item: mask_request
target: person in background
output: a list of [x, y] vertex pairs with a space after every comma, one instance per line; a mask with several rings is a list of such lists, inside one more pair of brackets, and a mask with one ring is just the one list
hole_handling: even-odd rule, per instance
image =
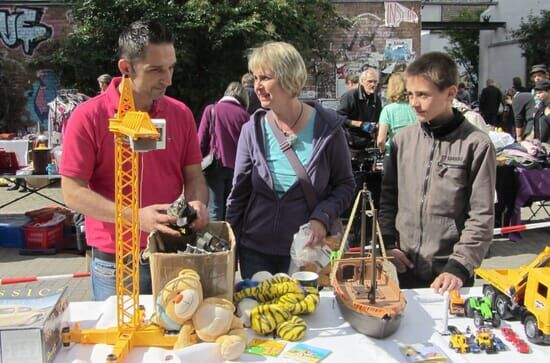
[[[532, 140], [534, 137], [534, 116], [540, 104], [540, 100], [535, 95], [534, 87], [530, 92], [526, 92], [518, 93], [514, 96], [512, 105], [514, 113], [516, 138], [518, 142], [525, 140]], [[548, 80], [548, 70], [544, 64], [536, 64], [538, 65], [533, 65], [530, 71], [530, 76], [534, 86], [537, 81]]]
[[530, 91], [526, 88], [522, 86], [522, 81], [520, 77], [514, 77], [512, 81], [513, 81], [513, 85], [512, 88], [517, 92], [527, 92]]
[[499, 106], [501, 106], [503, 101], [501, 91], [495, 86], [495, 82], [491, 79], [487, 79], [486, 83], [486, 87], [482, 91], [479, 100], [479, 109], [481, 114], [486, 122], [491, 125], [496, 126], [500, 126], [499, 113]]
[[466, 89], [465, 84], [462, 82], [458, 84], [458, 89], [456, 98], [461, 102], [467, 105], [470, 105], [471, 101], [471, 98], [469, 93]]
[[345, 80], [348, 92], [350, 90], [356, 89], [359, 85], [359, 76], [355, 74], [347, 74]]
[[112, 76], [108, 74], [102, 74], [97, 78], [98, 84], [100, 90], [100, 94], [105, 92], [107, 89], [112, 79]]
[[[183, 193], [189, 205], [197, 211], [197, 218], [192, 224], [192, 228], [201, 229], [208, 223], [207, 201], [208, 191], [201, 168], [202, 157], [198, 144], [194, 118], [190, 109], [185, 104], [164, 95], [167, 87], [171, 85], [172, 77], [176, 62], [173, 34], [161, 24], [153, 21], [136, 21], [124, 29], [119, 37], [119, 53], [118, 68], [131, 84], [136, 110], [146, 112], [153, 118], [166, 120], [166, 148], [139, 154], [140, 172], [140, 200], [139, 209], [140, 247], [145, 249], [148, 234], [153, 230], [179, 237], [179, 233], [167, 225], [176, 222], [176, 218], [165, 213], [168, 207]], [[114, 78], [105, 92], [77, 106], [70, 117], [64, 140], [60, 169], [63, 198], [68, 207], [85, 215], [86, 243], [92, 248], [91, 275], [93, 300], [103, 300], [116, 293], [115, 262], [115, 151], [113, 134], [109, 130], [109, 120], [116, 112], [119, 105], [122, 77]], [[139, 286], [141, 294], [151, 294], [151, 280], [149, 264], [139, 263]]]
[[399, 131], [393, 139], [383, 178], [379, 217], [379, 223], [386, 249], [397, 269], [401, 288], [432, 287], [436, 292], [441, 293], [474, 284], [473, 272], [481, 263], [492, 241], [494, 222], [494, 197], [496, 173], [495, 151], [489, 136], [467, 121], [461, 113], [451, 107], [457, 91], [458, 70], [455, 63], [446, 53], [432, 52], [420, 56], [408, 66], [405, 75], [410, 104], [416, 113], [420, 122]]
[[505, 103], [503, 115], [503, 130], [513, 136], [515, 140], [517, 139], [515, 133], [515, 120], [513, 108], [513, 100], [516, 94], [520, 93], [515, 88], [511, 88], [505, 91], [504, 98], [504, 103]]
[[247, 110], [249, 114], [253, 114], [257, 109], [261, 107], [257, 96], [254, 90], [254, 76], [249, 73], [245, 73], [241, 78], [241, 83], [245, 89], [248, 96], [248, 103]]
[[[293, 237], [301, 225], [308, 223], [312, 234], [307, 243], [313, 246], [321, 244], [341, 214], [349, 205], [353, 196], [354, 184], [350, 156], [342, 127], [344, 118], [315, 102], [305, 103], [297, 99], [306, 82], [307, 74], [306, 66], [299, 52], [290, 44], [283, 42], [269, 42], [252, 50], [248, 57], [248, 66], [255, 79], [255, 89], [262, 106], [243, 127], [239, 141], [232, 189], [227, 204], [227, 220], [233, 228], [237, 240], [240, 271], [243, 278], [249, 278], [257, 271], [288, 272], [290, 261], [290, 249]], [[309, 209], [304, 189], [287, 157], [283, 152], [274, 132], [280, 132], [286, 140], [287, 145], [292, 148], [307, 174], [317, 203], [313, 210]]]
[[[199, 143], [203, 157], [207, 155], [214, 146], [215, 154], [215, 160], [209, 167], [204, 170], [205, 176], [209, 189], [209, 202], [208, 207], [210, 220], [217, 221], [225, 220], [226, 201], [232, 186], [233, 173], [235, 166], [235, 159], [238, 141], [242, 126], [250, 119], [250, 115], [247, 111], [248, 103], [248, 95], [244, 87], [238, 82], [231, 82], [226, 89], [223, 97], [215, 104], [206, 107], [201, 118], [198, 134]], [[214, 129], [211, 128], [211, 116], [214, 116]]]
[[364, 144], [363, 148], [374, 138], [370, 135], [375, 133], [382, 107], [381, 101], [376, 92], [379, 80], [379, 74], [377, 70], [370, 68], [361, 73], [359, 81], [359, 87], [348, 91], [342, 95], [337, 111], [341, 115], [347, 118], [344, 125], [349, 133], [349, 141], [351, 148], [355, 145]]
[[544, 143], [550, 143], [550, 80], [543, 79], [536, 82], [534, 89], [535, 89], [535, 97], [541, 102], [537, 108], [534, 118], [534, 138], [539, 140]]
[[396, 134], [399, 129], [417, 122], [416, 114], [408, 102], [408, 95], [404, 78], [402, 73], [393, 73], [390, 77], [388, 83], [386, 97], [389, 104], [382, 109], [379, 120], [379, 129], [377, 139], [377, 146], [382, 153], [389, 155], [390, 145], [392, 137]]

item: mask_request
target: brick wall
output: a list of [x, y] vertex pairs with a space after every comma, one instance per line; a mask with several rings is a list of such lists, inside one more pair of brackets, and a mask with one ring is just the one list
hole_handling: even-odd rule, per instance
[[27, 62], [45, 52], [58, 40], [63, 39], [70, 30], [68, 7], [59, 5], [34, 5], [30, 2], [23, 2], [7, 5], [0, 5], [0, 63], [2, 67], [0, 71], [0, 77], [5, 81], [0, 84], [0, 94], [6, 99], [12, 99], [25, 98], [24, 106], [14, 111], [12, 101], [8, 104], [0, 102], [0, 127], [13, 130], [15, 125], [28, 124], [33, 127], [39, 124], [42, 131], [47, 129], [48, 102], [55, 98], [59, 83], [57, 75], [46, 67], [39, 69], [32, 69]]
[[[349, 73], [359, 73], [367, 67], [374, 67], [389, 72], [396, 63], [409, 63], [420, 51], [420, 1], [406, 1], [387, 3], [380, 1], [361, 1], [351, 2], [334, 2], [337, 11], [352, 21], [351, 29], [343, 31], [331, 31], [332, 48], [337, 60], [318, 64], [317, 73], [310, 76], [303, 96], [313, 98], [338, 98], [345, 90], [344, 77]], [[48, 5], [32, 6], [23, 1], [15, 5], [0, 5], [0, 63], [10, 65], [0, 70], [0, 79], [7, 78], [10, 83], [0, 82], [0, 130], [3, 122], [12, 124], [26, 121], [33, 125], [39, 124], [42, 131], [47, 129], [48, 102], [52, 100], [60, 87], [58, 76], [46, 67], [36, 70], [29, 68], [27, 61], [45, 52], [70, 31], [68, 7], [57, 5]], [[2, 106], [2, 97], [6, 94], [25, 98], [24, 109], [19, 110], [14, 117], [13, 107], [10, 115], [6, 116], [6, 105]]]
[[349, 73], [357, 74], [369, 67], [374, 67], [389, 74], [396, 64], [408, 64], [420, 51], [420, 32], [421, 28], [420, 9], [420, 1], [403, 1], [390, 3], [378, 2], [334, 2], [337, 12], [352, 21], [352, 27], [347, 30], [333, 31], [331, 36], [332, 48], [336, 55], [336, 62], [322, 64], [316, 76], [311, 76], [303, 96], [313, 98], [338, 98], [345, 90], [345, 76]]

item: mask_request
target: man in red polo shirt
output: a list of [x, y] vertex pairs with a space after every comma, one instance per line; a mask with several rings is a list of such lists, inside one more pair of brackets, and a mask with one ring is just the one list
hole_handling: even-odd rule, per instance
[[[119, 38], [119, 54], [118, 69], [131, 80], [136, 110], [148, 112], [152, 119], [166, 119], [166, 149], [139, 153], [140, 182], [139, 228], [141, 249], [145, 247], [148, 233], [155, 230], [174, 235], [179, 234], [166, 225], [175, 222], [175, 218], [164, 214], [168, 206], [184, 192], [185, 198], [197, 212], [198, 217], [193, 224], [193, 228], [202, 228], [209, 222], [206, 207], [208, 200], [208, 191], [200, 166], [202, 158], [197, 139], [195, 121], [187, 105], [164, 95], [171, 82], [176, 60], [172, 33], [159, 23], [146, 21], [136, 21], [124, 30]], [[115, 293], [115, 252], [114, 199], [115, 181], [114, 138], [108, 127], [109, 121], [116, 113], [120, 95], [121, 78], [114, 78], [105, 92], [78, 106], [72, 114], [65, 134], [60, 172], [62, 176], [62, 189], [65, 202], [71, 208], [85, 215], [87, 244], [92, 247], [92, 292], [94, 300], [103, 300]], [[151, 294], [150, 266], [140, 264], [140, 293]]]

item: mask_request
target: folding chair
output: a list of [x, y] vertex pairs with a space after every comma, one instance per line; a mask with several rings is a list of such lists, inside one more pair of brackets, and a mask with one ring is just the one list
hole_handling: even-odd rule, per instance
[[550, 201], [546, 200], [541, 200], [537, 201], [533, 201], [528, 207], [531, 213], [531, 215], [528, 219], [528, 221], [530, 221], [534, 218], [535, 218], [538, 212], [542, 210], [546, 213], [546, 217], [550, 217], [550, 211], [546, 208], [550, 208]]

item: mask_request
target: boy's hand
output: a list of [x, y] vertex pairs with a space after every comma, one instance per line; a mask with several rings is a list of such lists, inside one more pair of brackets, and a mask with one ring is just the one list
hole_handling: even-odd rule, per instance
[[443, 272], [433, 281], [430, 287], [433, 288], [436, 293], [443, 295], [444, 292], [453, 290], [457, 289], [457, 290], [461, 288], [463, 284], [462, 280], [456, 276], [452, 274], [447, 272]]

